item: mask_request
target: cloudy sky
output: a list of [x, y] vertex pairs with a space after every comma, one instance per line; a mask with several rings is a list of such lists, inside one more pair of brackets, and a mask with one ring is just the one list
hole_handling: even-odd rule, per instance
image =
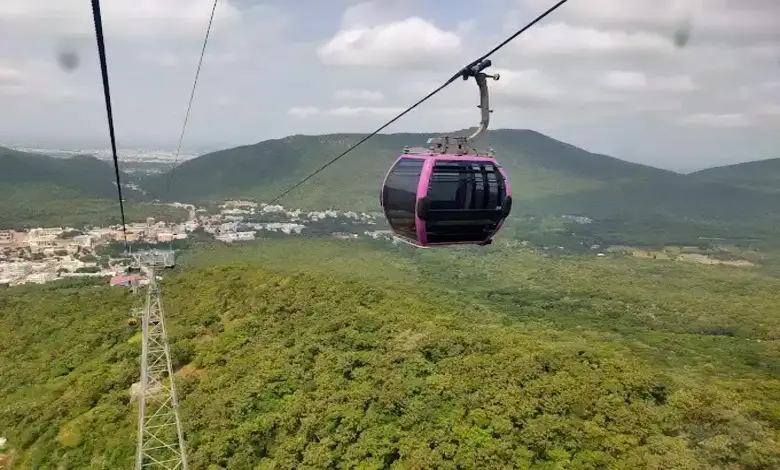
[[[593, 151], [680, 171], [761, 158], [780, 157], [780, 0], [572, 0], [493, 57], [493, 72], [501, 73], [500, 81], [492, 82], [493, 128], [530, 128]], [[186, 137], [185, 147], [240, 145], [292, 134], [370, 131], [447, 79], [450, 75], [554, 3], [550, 0], [220, 0]], [[107, 130], [90, 6], [87, 0], [1, 0], [0, 15], [0, 142], [10, 145], [107, 146]], [[102, 0], [102, 7], [119, 147], [156, 146], [175, 149], [213, 0]], [[388, 131], [447, 131], [475, 125], [478, 120], [476, 85], [460, 81], [391, 127]], [[67, 72], [58, 66], [57, 53], [70, 48], [79, 52], [77, 69]], [[684, 48], [675, 47], [675, 32], [691, 17], [691, 36]]]

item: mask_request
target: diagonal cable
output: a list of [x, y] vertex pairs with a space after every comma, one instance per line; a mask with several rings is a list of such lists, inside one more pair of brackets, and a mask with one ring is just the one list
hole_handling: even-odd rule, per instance
[[214, 0], [213, 4], [198, 63], [184, 120], [181, 131], [170, 175], [167, 181], [166, 190], [166, 200], [170, 194], [171, 184], [173, 179], [180, 153], [190, 113], [194, 98], [199, 76], [201, 69], [205, 52], [209, 39], [215, 12], [218, 2], [218, 0]]
[[125, 252], [128, 252], [128, 244], [124, 206], [118, 159], [110, 92], [104, 39], [100, 6], [100, 0], [92, 0], [93, 17], [99, 56], [104, 94], [110, 139], [119, 203], [122, 228], [125, 248]]
[[549, 8], [530, 22], [507, 38], [492, 49], [462, 69], [437, 88], [368, 135], [347, 149], [307, 176], [272, 199], [268, 204], [273, 204], [289, 193], [302, 185], [334, 163], [351, 152], [390, 125], [441, 91], [463, 75], [467, 71], [492, 55], [504, 47], [520, 35], [532, 27], [567, 2], [569, 0], [559, 0], [556, 4]]

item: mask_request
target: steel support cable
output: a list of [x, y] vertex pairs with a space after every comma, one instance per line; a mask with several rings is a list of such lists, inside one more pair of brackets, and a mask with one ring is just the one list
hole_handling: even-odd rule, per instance
[[206, 48], [209, 40], [212, 25], [218, 0], [214, 0], [208, 24], [203, 43], [194, 79], [188, 104], [175, 155], [173, 164], [170, 175], [167, 181], [165, 194], [167, 199], [170, 193], [171, 185], [173, 179], [181, 149], [190, 113], [194, 98], [199, 76], [201, 70]]
[[268, 204], [273, 204], [289, 193], [302, 185], [337, 161], [345, 156], [386, 128], [441, 91], [463, 75], [467, 71], [492, 55], [556, 10], [569, 0], [560, 0], [555, 4], [486, 53], [463, 68], [437, 88], [368, 135], [307, 176], [272, 199]]
[[111, 101], [106, 57], [101, 14], [99, 0], [92, 0], [93, 17], [99, 56], [104, 94], [110, 139], [114, 169], [119, 201], [121, 221], [126, 254], [129, 250], [126, 227], [124, 205], [118, 160], [116, 141]]

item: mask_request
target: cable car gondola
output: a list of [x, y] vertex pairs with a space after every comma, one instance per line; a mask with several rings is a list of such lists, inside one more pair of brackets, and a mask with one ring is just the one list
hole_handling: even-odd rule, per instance
[[473, 135], [466, 137], [445, 136], [428, 140], [428, 149], [405, 149], [386, 175], [380, 197], [383, 210], [393, 233], [403, 240], [420, 247], [463, 244], [488, 245], [511, 211], [511, 192], [507, 175], [492, 153], [479, 153], [471, 143], [488, 128], [490, 111], [486, 78], [499, 79], [498, 75], [487, 75], [481, 71], [492, 64], [486, 60], [462, 71], [463, 80], [474, 77], [480, 89], [481, 123]]

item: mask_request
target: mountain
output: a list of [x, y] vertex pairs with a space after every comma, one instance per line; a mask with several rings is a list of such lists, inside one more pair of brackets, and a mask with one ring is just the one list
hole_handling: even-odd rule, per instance
[[[85, 195], [100, 197], [115, 197], [116, 193], [115, 177], [113, 166], [109, 163], [88, 155], [80, 155], [69, 158], [54, 158], [44, 155], [22, 152], [6, 148], [0, 147], [0, 184], [4, 185], [37, 184], [51, 185], [77, 191]], [[131, 182], [131, 176], [123, 174], [122, 178], [123, 182]]]
[[[707, 177], [708, 170], [691, 175], [685, 175], [590, 152], [531, 130], [500, 129], [491, 131], [477, 144], [482, 149], [492, 148], [510, 176], [515, 201], [514, 214], [580, 214], [601, 217], [627, 217], [640, 218], [648, 215], [700, 220], [721, 220], [733, 223], [764, 223], [765, 219], [780, 220], [776, 196], [756, 189], [770, 187], [772, 178], [780, 178], [780, 160], [738, 165], [746, 168], [742, 172], [726, 171], [741, 177], [724, 178], [720, 169], [711, 170], [716, 177]], [[181, 164], [175, 171], [169, 194], [167, 189], [170, 173], [148, 178], [146, 188], [158, 197], [180, 200], [191, 200], [240, 197], [267, 201], [307, 176], [365, 136], [361, 134], [332, 134], [319, 136], [296, 135], [207, 154]], [[385, 174], [404, 146], [422, 146], [433, 134], [398, 133], [377, 135], [280, 201], [287, 206], [314, 208], [336, 207], [370, 211], [379, 210], [378, 194]], [[774, 174], [762, 169], [774, 164], [779, 168]]]
[[691, 173], [687, 176], [698, 181], [707, 181], [724, 183], [757, 190], [773, 192], [780, 192], [780, 158], [773, 158], [764, 160], [729, 165], [711, 168]]
[[[163, 291], [170, 353], [189, 465], [193, 469], [299, 468], [446, 469], [564, 468], [673, 469], [780, 469], [777, 404], [780, 320], [776, 313], [780, 280], [737, 269], [713, 269], [688, 263], [658, 263], [594, 257], [562, 260], [497, 244], [482, 250], [423, 250], [364, 242], [294, 237], [228, 247], [209, 244], [181, 254], [176, 272], [164, 274]], [[130, 469], [135, 453], [141, 327], [132, 315], [140, 297], [126, 290], [81, 279], [78, 287], [62, 283], [0, 289], [0, 412], [6, 469]]]
[[[114, 170], [112, 164], [87, 155], [80, 155], [69, 158], [54, 158], [44, 155], [22, 152], [0, 146], [0, 228], [18, 228], [41, 225], [56, 225], [111, 224], [119, 222], [119, 215]], [[124, 186], [137, 180], [132, 176], [124, 173], [120, 176], [123, 183], [123, 196], [126, 202], [126, 215], [128, 220], [142, 220], [148, 216], [168, 217], [169, 208], [165, 206], [153, 206], [149, 204], [133, 204], [129, 201], [152, 200], [149, 196]]]
[[[685, 175], [590, 152], [531, 130], [499, 129], [488, 132], [478, 143], [478, 147], [486, 150], [492, 148], [510, 175], [515, 203], [514, 214], [579, 214], [604, 218], [657, 216], [767, 226], [766, 221], [771, 219], [773, 227], [780, 219], [776, 190], [780, 185], [780, 159], [721, 167]], [[192, 202], [231, 198], [245, 198], [268, 201], [315, 171], [363, 138], [365, 134], [330, 134], [326, 135], [297, 135], [209, 153], [184, 162], [171, 172], [149, 176], [122, 175], [123, 181], [139, 183], [153, 198]], [[283, 198], [281, 202], [288, 207], [321, 208], [345, 208], [364, 211], [379, 211], [378, 197], [385, 174], [405, 146], [423, 146], [434, 133], [378, 134]], [[77, 192], [66, 200], [85, 196], [114, 199], [115, 191], [113, 170], [110, 164], [88, 156], [58, 159], [0, 148], [0, 192], [7, 191], [9, 183], [27, 188], [32, 184], [49, 188], [45, 201], [65, 191]], [[125, 188], [125, 198], [141, 200], [147, 197]], [[29, 205], [27, 193], [14, 198]], [[471, 132], [467, 128], [455, 134]]]
[[765, 226], [767, 221], [780, 222], [780, 200], [775, 194], [717, 182], [700, 182], [683, 178], [672, 178], [667, 180], [639, 181], [619, 183], [607, 188], [582, 191], [572, 194], [550, 196], [533, 201], [526, 211], [530, 213], [586, 215], [598, 218], [609, 218], [613, 217], [638, 219], [650, 216], [662, 216], [679, 219], [684, 218], [698, 221], [717, 220], [748, 226]]
[[[167, 185], [170, 173], [148, 178], [145, 187], [159, 197], [187, 200], [239, 197], [269, 199], [305, 177], [363, 138], [364, 134], [333, 134], [318, 136], [297, 135], [210, 153], [182, 163], [175, 171], [169, 195]], [[529, 130], [503, 129], [489, 132], [478, 144], [481, 149], [493, 148], [510, 175], [516, 200], [533, 200], [541, 197], [603, 188], [618, 181], [665, 179], [677, 177], [676, 173], [624, 161], [604, 155], [594, 154]], [[319, 208], [330, 207], [348, 207], [361, 210], [377, 210], [379, 191], [386, 172], [405, 146], [423, 146], [433, 133], [399, 133], [377, 135], [286, 197], [284, 204]]]

